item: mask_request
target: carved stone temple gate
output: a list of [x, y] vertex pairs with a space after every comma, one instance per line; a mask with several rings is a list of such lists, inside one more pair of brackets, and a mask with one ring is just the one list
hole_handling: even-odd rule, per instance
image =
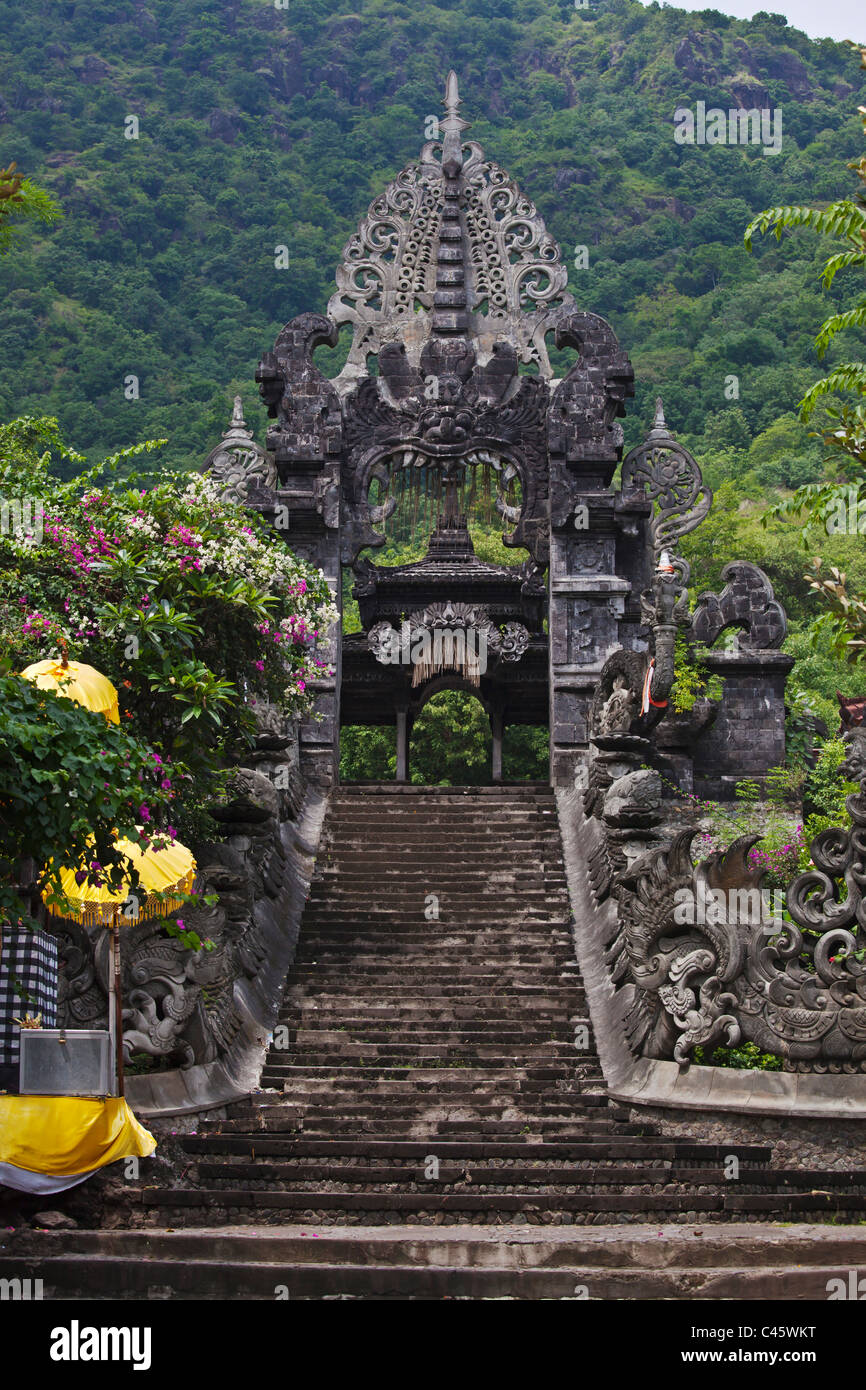
[[[225, 483], [227, 496], [242, 499], [282, 529], [291, 548], [323, 570], [340, 601], [344, 566], [352, 570], [363, 632], [330, 637], [334, 675], [317, 683], [316, 714], [300, 729], [301, 770], [309, 781], [328, 787], [337, 779], [339, 727], [349, 724], [393, 724], [398, 734], [398, 779], [405, 779], [411, 721], [437, 689], [462, 687], [479, 695], [491, 718], [494, 778], [501, 775], [502, 733], [511, 723], [550, 724], [551, 782], [571, 787], [591, 741], [590, 714], [599, 685], [643, 727], [659, 717], [673, 674], [673, 634], [691, 623], [681, 604], [689, 567], [673, 553], [677, 538], [704, 518], [712, 501], [694, 459], [669, 435], [660, 407], [646, 442], [626, 459], [621, 489], [610, 487], [622, 450], [621, 417], [633, 388], [633, 370], [608, 323], [574, 305], [561, 253], [532, 203], [465, 133], [455, 76], [448, 77], [440, 139], [430, 142], [374, 202], [344, 251], [326, 316], [304, 313], [286, 325], [256, 376], [271, 417], [266, 452], [253, 442], [239, 415], [206, 466]], [[783, 761], [784, 683], [791, 660], [778, 652], [786, 623], [762, 572], [740, 565], [722, 597], [703, 595], [696, 619], [709, 642], [730, 625], [745, 631], [738, 649], [717, 654], [732, 695], [668, 736], [667, 759], [676, 776], [725, 796], [736, 779]], [[435, 523], [426, 556], [414, 564], [382, 568], [362, 552], [383, 546], [389, 524], [420, 510]], [[487, 564], [475, 555], [464, 509], [483, 493], [500, 516], [519, 563], [512, 567]], [[337, 345], [340, 327], [352, 325], [352, 346], [340, 376], [328, 381], [312, 361], [317, 345]], [[555, 379], [548, 354], [549, 344], [579, 354], [563, 379]], [[617, 652], [632, 655], [604, 684], [605, 663]]]

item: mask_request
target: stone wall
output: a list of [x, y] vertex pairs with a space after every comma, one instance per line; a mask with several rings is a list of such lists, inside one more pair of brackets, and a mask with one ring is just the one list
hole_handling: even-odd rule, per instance
[[[846, 1047], [827, 1056], [817, 1049], [839, 1020], [810, 1000], [809, 1012], [774, 1007], [785, 1019], [777, 1050], [760, 1041], [762, 1050], [792, 1051], [782, 1072], [704, 1066], [691, 1061], [683, 1041], [714, 1046], [726, 1039], [712, 1032], [716, 1020], [754, 1024], [756, 1013], [742, 1006], [758, 996], [745, 992], [739, 1001], [735, 992], [742, 977], [741, 963], [721, 980], [722, 959], [711, 959], [712, 930], [691, 942], [687, 928], [679, 928], [682, 948], [678, 955], [666, 899], [674, 882], [694, 882], [687, 840], [669, 856], [668, 827], [662, 822], [660, 789], [652, 796], [649, 772], [625, 774], [605, 787], [591, 780], [586, 790], [559, 790], [557, 800], [572, 913], [576, 957], [582, 973], [597, 1050], [611, 1097], [636, 1108], [640, 1116], [664, 1117], [674, 1132], [707, 1138], [706, 1116], [714, 1116], [722, 1135], [755, 1136], [755, 1120], [771, 1120], [779, 1139], [792, 1146], [802, 1131], [816, 1144], [826, 1128], [829, 1147], [843, 1131], [854, 1144], [866, 1118], [866, 1079], [853, 1035]], [[619, 882], [640, 876], [642, 897], [631, 904], [629, 921], [619, 897]], [[785, 977], [771, 950], [766, 955], [767, 976], [782, 988]], [[810, 1020], [823, 1026], [812, 1053], [802, 1050]], [[806, 975], [804, 981], [823, 988], [823, 977]], [[663, 990], [664, 1009], [658, 1006], [652, 990]], [[585, 801], [596, 813], [586, 814]]]
[[[126, 1095], [135, 1112], [145, 1118], [210, 1108], [244, 1096], [257, 1086], [270, 1034], [278, 1015], [285, 978], [294, 958], [301, 917], [308, 892], [326, 806], [325, 792], [306, 783], [300, 768], [297, 728], [285, 729], [275, 711], [261, 711], [259, 736], [246, 766], [234, 769], [226, 799], [212, 809], [223, 833], [209, 843], [195, 846], [201, 889], [220, 896], [215, 907], [181, 911], [185, 927], [214, 942], [213, 950], [193, 951], [165, 933], [162, 919], [142, 919], [121, 929], [121, 946], [125, 1057], [153, 1057], [154, 1070], [126, 1076]], [[105, 929], [92, 934], [74, 923], [56, 922], [61, 958], [59, 1023], [71, 1027], [107, 1027], [108, 937]]]

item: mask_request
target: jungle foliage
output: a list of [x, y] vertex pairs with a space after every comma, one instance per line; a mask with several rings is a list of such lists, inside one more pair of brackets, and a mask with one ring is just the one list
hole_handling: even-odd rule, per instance
[[[599, 0], [580, 10], [569, 0], [444, 0], [436, 5], [367, 0], [340, 14], [332, 0], [230, 1], [204, 8], [197, 0], [0, 0], [0, 164], [25, 176], [64, 216], [16, 218], [16, 255], [3, 258], [0, 304], [0, 419], [53, 416], [91, 459], [150, 438], [166, 438], [165, 465], [196, 468], [225, 428], [231, 395], [241, 392], [247, 419], [263, 439], [265, 416], [252, 382], [256, 362], [289, 317], [326, 306], [343, 246], [374, 197], [420, 150], [450, 67], [457, 69], [469, 132], [533, 199], [563, 250], [575, 299], [609, 319], [636, 366], [637, 394], [624, 425], [628, 447], [644, 436], [659, 392], [670, 424], [697, 455], [717, 496], [712, 515], [684, 545], [699, 589], [717, 588], [724, 561], [742, 555], [765, 567], [791, 619], [792, 699], [836, 726], [835, 689], [861, 688], [820, 619], [827, 602], [806, 577], [817, 543], [799, 526], [767, 509], [790, 490], [837, 478], [820, 438], [825, 416], [802, 422], [797, 407], [819, 378], [863, 357], [863, 330], [851, 313], [854, 259], [825, 274], [835, 226], [805, 218], [795, 236], [756, 238], [752, 256], [742, 248], [743, 231], [763, 210], [839, 204], [852, 197], [850, 162], [862, 158], [863, 75], [857, 50], [829, 40], [815, 42], [767, 11], [743, 22], [711, 9], [691, 14], [634, 0]], [[674, 140], [674, 110], [700, 101], [720, 107], [782, 108], [783, 144], [775, 156], [755, 145], [681, 145]], [[821, 538], [820, 554], [856, 595], [866, 579], [862, 541], [850, 532]], [[336, 349], [319, 349], [316, 362], [333, 373], [347, 350], [347, 332]], [[819, 364], [814, 336], [829, 319], [838, 325]], [[391, 546], [393, 564], [422, 543]], [[61, 477], [75, 474], [75, 461], [59, 458]]]
[[[225, 425], [230, 395], [241, 389], [248, 421], [264, 426], [252, 380], [255, 363], [290, 316], [326, 307], [341, 249], [374, 196], [421, 150], [428, 117], [440, 112], [445, 73], [456, 67], [470, 132], [534, 200], [564, 252], [577, 302], [608, 317], [634, 360], [639, 390], [626, 429], [633, 444], [649, 424], [653, 396], [662, 391], [671, 426], [727, 469], [751, 469], [762, 487], [818, 478], [821, 455], [795, 418], [778, 425], [817, 378], [813, 334], [844, 291], [817, 285], [826, 243], [813, 231], [742, 254], [742, 229], [762, 208], [843, 198], [850, 192], [845, 162], [862, 154], [856, 108], [863, 86], [857, 52], [831, 41], [815, 42], [765, 11], [750, 21], [611, 0], [578, 9], [568, 0], [446, 0], [439, 5], [363, 0], [344, 14], [329, 0], [295, 0], [280, 10], [264, 0], [151, 0], [145, 8], [136, 0], [0, 0], [0, 165], [15, 163], [64, 209], [56, 226], [25, 226], [18, 255], [4, 264], [0, 319], [0, 418], [51, 414], [88, 454], [152, 437], [168, 438], [167, 464], [198, 465]], [[709, 106], [783, 107], [782, 153], [751, 146], [679, 145], [674, 139], [674, 110], [702, 100]], [[848, 333], [830, 347], [827, 366], [846, 360]], [[317, 357], [335, 368], [346, 343]], [[278, 246], [288, 248], [288, 269], [274, 268]], [[588, 269], [575, 268], [580, 246], [588, 248]]]

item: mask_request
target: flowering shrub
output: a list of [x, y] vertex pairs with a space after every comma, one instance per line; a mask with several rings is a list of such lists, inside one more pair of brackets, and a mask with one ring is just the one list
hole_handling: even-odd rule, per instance
[[138, 831], [138, 822], [168, 814], [169, 795], [156, 755], [126, 729], [108, 724], [103, 715], [92, 713], [54, 692], [42, 691], [17, 675], [0, 675], [0, 869], [0, 921], [19, 920], [28, 907], [34, 914], [40, 890], [52, 886], [59, 893], [58, 868], [81, 862], [77, 880], [118, 887], [127, 881], [123, 860], [115, 846], [115, 832], [147, 849], [172, 840], [173, 826], [160, 838]]
[[68, 644], [69, 656], [96, 666], [119, 688], [123, 718], [163, 761], [163, 790], [169, 800], [178, 798], [170, 818], [194, 834], [202, 829], [201, 811], [213, 797], [217, 773], [242, 747], [254, 728], [254, 704], [264, 700], [276, 701], [292, 716], [311, 709], [310, 682], [327, 669], [315, 647], [337, 615], [323, 574], [296, 559], [272, 530], [240, 507], [223, 503], [209, 480], [199, 475], [164, 474], [149, 483], [133, 473], [122, 480], [117, 475], [137, 456], [159, 447], [154, 441], [128, 449], [67, 483], [56, 480], [48, 469], [52, 452], [81, 465], [86, 462], [63, 444], [54, 421], [23, 418], [0, 428], [0, 498], [38, 498], [42, 530], [0, 533], [0, 653], [17, 671]]

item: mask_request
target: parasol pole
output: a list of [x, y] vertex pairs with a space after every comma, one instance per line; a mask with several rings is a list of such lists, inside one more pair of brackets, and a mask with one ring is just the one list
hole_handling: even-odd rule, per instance
[[108, 1018], [112, 1057], [114, 1058], [116, 1078], [114, 1093], [119, 1096], [124, 1095], [122, 1007], [119, 938], [119, 927], [116, 908], [109, 927], [110, 955], [108, 977], [109, 990], [108, 1009]]
[[116, 1080], [116, 1092], [121, 1098], [124, 1094], [124, 1073], [121, 972], [120, 925], [117, 911], [113, 915], [112, 945], [113, 949], [113, 989], [115, 1016]]

